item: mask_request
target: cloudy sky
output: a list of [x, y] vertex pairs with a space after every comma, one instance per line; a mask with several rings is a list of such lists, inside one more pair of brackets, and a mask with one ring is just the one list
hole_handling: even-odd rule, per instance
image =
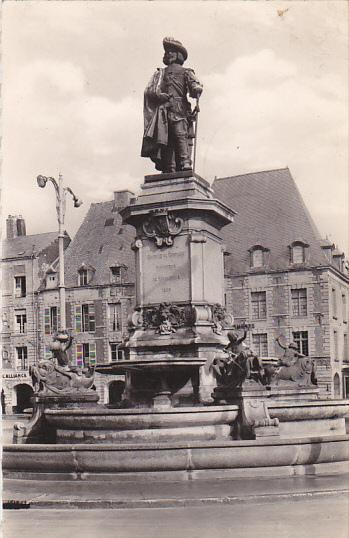
[[53, 192], [37, 189], [35, 178], [39, 174], [57, 176], [61, 171], [66, 182], [85, 202], [80, 209], [67, 208], [66, 227], [73, 235], [91, 203], [111, 199], [113, 190], [128, 188], [137, 192], [144, 175], [153, 172], [152, 163], [140, 157], [143, 122], [142, 109], [144, 88], [155, 68], [161, 66], [163, 36], [173, 36], [187, 45], [189, 56], [186, 66], [193, 68], [204, 85], [199, 124], [197, 172], [211, 182], [214, 178], [288, 166], [323, 236], [327, 236], [348, 253], [348, 156], [347, 1], [236, 1], [227, 2], [137, 2], [69, 2], [4, 2], [3, 7], [3, 202], [3, 215], [20, 213], [26, 218], [28, 234], [54, 230], [56, 226]]

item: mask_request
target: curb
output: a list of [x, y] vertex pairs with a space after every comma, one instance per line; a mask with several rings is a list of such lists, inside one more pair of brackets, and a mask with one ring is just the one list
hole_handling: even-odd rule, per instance
[[302, 501], [318, 497], [343, 495], [348, 496], [349, 492], [349, 488], [336, 490], [310, 491], [293, 493], [273, 494], [266, 494], [242, 496], [208, 497], [198, 498], [184, 498], [178, 499], [174, 498], [164, 499], [139, 499], [111, 500], [105, 499], [95, 500], [63, 499], [51, 500], [47, 499], [19, 500], [14, 501], [8, 500], [3, 500], [3, 509], [80, 509], [125, 509], [148, 508], [168, 508], [209, 505], [246, 503], [264, 504], [277, 501]]

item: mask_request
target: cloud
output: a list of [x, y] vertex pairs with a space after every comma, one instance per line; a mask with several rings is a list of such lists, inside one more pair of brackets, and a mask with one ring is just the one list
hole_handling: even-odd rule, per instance
[[[202, 98], [198, 145], [199, 169], [206, 177], [235, 175], [246, 172], [289, 166], [296, 178], [302, 185], [302, 192], [324, 235], [329, 219], [321, 219], [321, 213], [313, 202], [327, 199], [329, 183], [333, 178], [336, 182], [335, 205], [337, 212], [332, 207], [332, 213], [337, 215], [337, 236], [342, 245], [346, 245], [347, 183], [347, 151], [343, 143], [348, 134], [346, 90], [341, 79], [331, 74], [324, 73], [315, 80], [306, 73], [300, 71], [294, 63], [278, 56], [273, 50], [263, 50], [253, 54], [237, 58], [227, 66], [224, 72], [206, 77], [204, 93]], [[214, 97], [208, 98], [205, 103], [205, 95]]]
[[[130, 187], [135, 190], [142, 181], [143, 175], [155, 171], [150, 161], [139, 157], [143, 126], [142, 109], [143, 88], [161, 57], [161, 41], [164, 34], [175, 35], [189, 47], [189, 65], [203, 78], [204, 92], [202, 97], [197, 154], [197, 172], [209, 180], [216, 176], [224, 176], [289, 165], [312, 213], [320, 218], [328, 197], [329, 185], [333, 184], [331, 199], [338, 208], [338, 217], [332, 221], [323, 218], [321, 225], [332, 225], [332, 234], [344, 243], [347, 158], [345, 142], [347, 138], [347, 81], [344, 64], [347, 37], [345, 9], [337, 3], [323, 2], [315, 7], [313, 2], [293, 3], [282, 19], [276, 13], [291, 3], [279, 1], [276, 7], [275, 2], [202, 2], [198, 11], [196, 2], [177, 3], [123, 2], [95, 3], [91, 2], [5, 3], [6, 19], [5, 23], [3, 143], [6, 208], [12, 213], [25, 206], [37, 232], [55, 225], [54, 212], [42, 207], [43, 218], [37, 219], [35, 211], [30, 213], [26, 200], [37, 200], [35, 178], [38, 173], [54, 175], [61, 171], [69, 184], [85, 201], [81, 211], [74, 212], [74, 230], [90, 202], [110, 198], [113, 190]], [[51, 209], [53, 201], [45, 190], [41, 195]], [[193, 34], [193, 17], [198, 31]]]
[[330, 142], [337, 134], [339, 129], [346, 130], [346, 106], [343, 99], [337, 98], [328, 91], [331, 86], [328, 75], [318, 80], [316, 85], [305, 75], [299, 73], [295, 65], [280, 58], [272, 50], [264, 50], [252, 55], [239, 58], [229, 65], [224, 73], [205, 78], [205, 92], [214, 96], [207, 105], [210, 114], [205, 115], [204, 96], [202, 107], [201, 126], [205, 136], [201, 143], [208, 160], [224, 162], [220, 166], [230, 166], [232, 150], [238, 148], [235, 158], [245, 160], [245, 151], [249, 152], [251, 160], [255, 161], [257, 155], [264, 156], [265, 162], [276, 157], [287, 162], [291, 152], [299, 151], [300, 156], [306, 147], [316, 147], [318, 143]]

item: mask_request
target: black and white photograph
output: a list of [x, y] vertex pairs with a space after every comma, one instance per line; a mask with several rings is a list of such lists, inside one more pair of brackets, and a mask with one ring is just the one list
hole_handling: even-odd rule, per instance
[[7, 538], [277, 538], [347, 538], [349, 533], [349, 319], [348, 0], [51, 0], [2, 0], [1, 167], [1, 353], [2, 537]]

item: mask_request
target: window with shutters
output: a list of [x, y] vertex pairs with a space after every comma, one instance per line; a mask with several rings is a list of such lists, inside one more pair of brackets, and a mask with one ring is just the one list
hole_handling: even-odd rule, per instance
[[45, 345], [44, 348], [44, 355], [45, 359], [47, 359], [48, 360], [53, 358], [53, 354], [51, 350], [49, 345]]
[[28, 367], [28, 356], [27, 347], [25, 346], [19, 346], [21, 347], [16, 347], [17, 364], [17, 368], [18, 368], [22, 370], [26, 370]]
[[16, 310], [15, 313], [15, 333], [26, 334], [27, 322], [26, 310]]
[[309, 352], [308, 333], [307, 331], [295, 331], [297, 332], [293, 332], [293, 338], [294, 342], [297, 346], [299, 353], [301, 353], [306, 356], [308, 356]]
[[95, 332], [95, 313], [94, 304], [83, 304], [81, 305], [75, 305], [75, 328], [76, 332]]
[[120, 331], [122, 327], [121, 318], [121, 305], [120, 303], [116, 303], [114, 304], [110, 304], [109, 306], [109, 310], [110, 330], [113, 331]]
[[307, 316], [307, 292], [306, 288], [302, 288], [298, 289], [291, 289], [292, 309], [292, 315], [295, 317], [303, 317]]
[[59, 327], [59, 308], [56, 306], [53, 306], [49, 307], [45, 307], [44, 312], [44, 330], [46, 335], [53, 334], [58, 331]]
[[347, 323], [347, 300], [346, 293], [342, 293], [342, 318], [344, 323]]
[[335, 361], [339, 361], [338, 348], [338, 333], [335, 329], [333, 332], [334, 350], [334, 359]]
[[344, 361], [348, 362], [349, 358], [348, 353], [348, 337], [347, 333], [344, 333], [343, 336], [343, 361]]
[[266, 319], [266, 293], [265, 291], [261, 291], [259, 292], [251, 292], [252, 319]]
[[14, 279], [14, 294], [16, 298], [25, 297], [26, 295], [26, 277], [24, 276], [15, 276]]
[[110, 343], [110, 353], [111, 361], [113, 362], [121, 360], [125, 359], [124, 358], [124, 354], [123, 350], [119, 349], [120, 344], [121, 345], [120, 341], [119, 343]]
[[263, 333], [259, 334], [254, 334], [252, 335], [252, 339], [253, 349], [257, 356], [262, 357], [268, 356], [268, 346], [267, 333]]
[[85, 367], [94, 367], [96, 364], [96, 342], [90, 342], [88, 343], [82, 343], [76, 344], [76, 366]]
[[336, 289], [333, 287], [331, 291], [331, 295], [332, 311], [332, 315], [336, 320], [337, 318], [337, 296]]

